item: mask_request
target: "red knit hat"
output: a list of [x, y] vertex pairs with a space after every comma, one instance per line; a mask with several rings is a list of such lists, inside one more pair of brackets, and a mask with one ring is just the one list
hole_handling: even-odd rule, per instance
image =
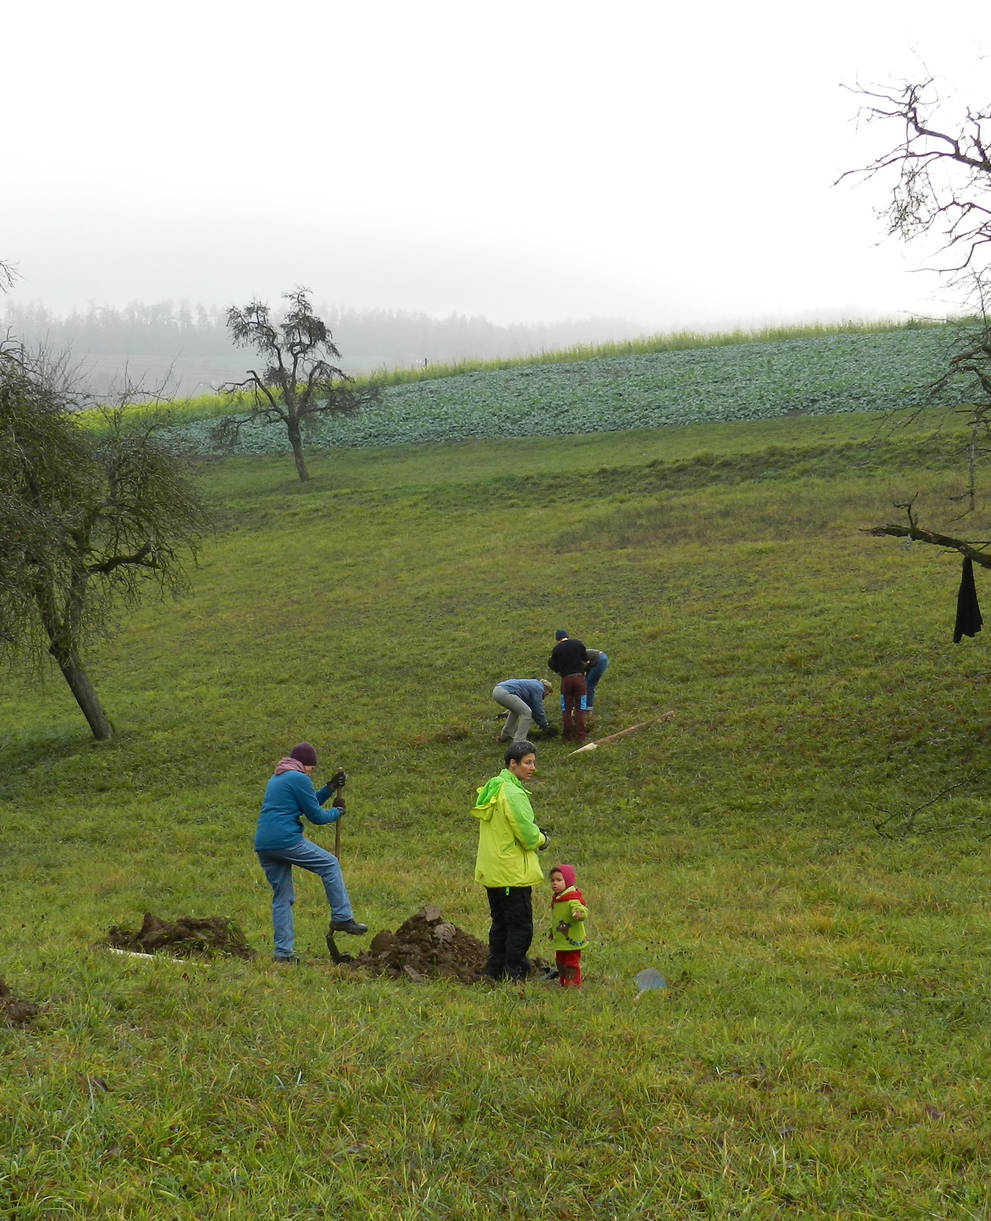
[[315, 766], [317, 762], [317, 756], [314, 747], [308, 742], [303, 741], [294, 746], [290, 752], [289, 757], [294, 759], [305, 766]]
[[566, 888], [574, 887], [575, 881], [575, 871], [574, 867], [568, 864], [560, 864], [553, 866], [550, 872], [559, 872], [565, 880]]

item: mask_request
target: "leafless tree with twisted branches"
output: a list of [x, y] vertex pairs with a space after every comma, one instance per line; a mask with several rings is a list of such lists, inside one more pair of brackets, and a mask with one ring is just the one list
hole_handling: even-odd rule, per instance
[[[838, 179], [894, 177], [889, 202], [882, 214], [889, 236], [928, 246], [947, 285], [960, 293], [971, 315], [943, 372], [930, 386], [930, 400], [951, 384], [964, 390], [971, 404], [962, 409], [970, 437], [961, 454], [968, 474], [962, 499], [966, 502], [965, 514], [978, 506], [978, 475], [991, 435], [991, 328], [988, 305], [991, 298], [991, 103], [976, 108], [948, 109], [931, 75], [888, 87], [852, 89], [863, 101], [861, 116], [866, 122], [897, 126], [901, 136], [895, 144], [864, 167], [846, 172]], [[984, 567], [991, 567], [991, 540], [967, 538], [921, 526], [916, 496], [895, 506], [905, 512], [905, 522], [871, 527], [869, 534], [903, 537], [958, 551]]]

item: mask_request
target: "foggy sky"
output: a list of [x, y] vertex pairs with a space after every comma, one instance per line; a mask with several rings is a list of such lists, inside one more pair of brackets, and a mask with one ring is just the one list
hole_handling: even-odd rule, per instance
[[669, 6], [657, 0], [529, 0], [490, 5], [446, 1], [264, 4], [251, 0], [178, 0], [164, 7], [95, 0], [61, 10], [25, 5], [4, 17], [5, 64], [0, 82], [5, 182], [0, 197], [0, 256], [18, 265], [17, 298], [62, 313], [89, 305], [172, 300], [226, 306], [306, 284], [318, 300], [349, 308], [481, 315], [499, 323], [532, 323], [595, 316], [629, 319], [648, 331], [942, 312], [933, 275], [916, 271], [922, 256], [883, 236], [875, 211], [887, 197], [880, 185], [833, 184], [838, 176], [896, 143], [899, 131], [857, 126], [858, 99], [842, 85], [883, 84], [934, 74], [976, 105], [990, 100], [991, 77], [978, 40], [986, 9], [970, 0], [955, 4], [952, 30], [939, 8], [913, 0], [804, 6], [780, 2]]

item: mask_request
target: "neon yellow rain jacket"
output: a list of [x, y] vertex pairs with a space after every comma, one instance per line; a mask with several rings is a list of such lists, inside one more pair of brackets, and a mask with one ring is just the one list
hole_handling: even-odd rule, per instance
[[520, 781], [507, 767], [478, 790], [478, 796], [472, 813], [479, 821], [479, 838], [474, 879], [487, 888], [526, 887], [539, 884], [544, 876], [535, 852], [547, 841], [536, 824], [528, 792]]

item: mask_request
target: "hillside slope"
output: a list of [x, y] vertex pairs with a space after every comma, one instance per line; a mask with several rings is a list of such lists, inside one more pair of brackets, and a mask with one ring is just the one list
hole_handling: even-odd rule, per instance
[[[413, 1218], [883, 1217], [988, 1215], [991, 1126], [985, 1099], [991, 1029], [988, 955], [986, 641], [951, 643], [958, 561], [861, 535], [903, 486], [947, 489], [949, 450], [924, 469], [908, 447], [871, 445], [875, 419], [849, 414], [571, 436], [381, 447], [315, 454], [306, 485], [282, 456], [204, 462], [194, 468], [219, 517], [187, 598], [140, 606], [90, 658], [90, 671], [120, 734], [94, 745], [62, 684], [17, 676], [0, 687], [0, 979], [38, 1013], [23, 1029], [1, 1028], [0, 1145], [14, 1152], [0, 1180], [0, 1214], [19, 1218]], [[596, 738], [673, 710], [675, 718], [576, 756], [558, 739], [538, 742], [533, 804], [552, 844], [542, 863], [573, 862], [592, 913], [579, 993], [533, 982], [509, 989], [360, 974], [327, 958], [325, 900], [313, 877], [297, 880], [296, 969], [271, 964], [270, 893], [250, 846], [262, 789], [276, 759], [301, 737], [316, 743], [322, 780], [340, 765], [349, 772], [341, 858], [355, 912], [376, 933], [397, 929], [426, 904], [482, 942], [489, 922], [485, 892], [473, 882], [475, 788], [503, 765], [492, 685], [509, 676], [541, 676], [559, 626], [611, 657], [596, 697]], [[110, 928], [136, 929], [145, 915], [234, 919], [256, 956], [178, 962], [117, 957], [107, 949]], [[535, 956], [545, 953], [549, 890], [537, 888]], [[635, 975], [651, 966], [668, 985], [637, 997]]]
[[[807, 415], [894, 411], [916, 407], [925, 400], [927, 386], [944, 370], [956, 333], [954, 326], [824, 335], [537, 364], [481, 371], [384, 387], [382, 405], [353, 417], [323, 420], [308, 432], [311, 446], [365, 447], [506, 437], [581, 434], [726, 421], [757, 420], [792, 414]], [[285, 429], [278, 425], [245, 426], [235, 452], [260, 454], [286, 451]], [[213, 420], [203, 419], [176, 427], [175, 441], [194, 454], [213, 454]], [[960, 395], [948, 391], [939, 401], [947, 405], [962, 401]]]

